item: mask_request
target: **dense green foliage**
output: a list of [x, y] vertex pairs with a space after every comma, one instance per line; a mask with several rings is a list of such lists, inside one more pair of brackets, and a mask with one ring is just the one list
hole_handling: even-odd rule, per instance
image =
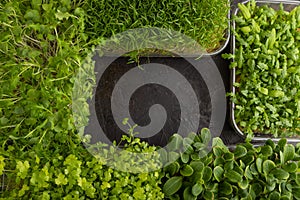
[[[151, 154], [149, 165], [141, 163], [129, 153], [144, 153], [155, 152], [157, 148], [142, 142], [132, 134], [133, 129], [129, 127], [129, 135], [122, 138], [124, 148], [127, 150], [115, 157], [116, 146], [108, 148], [104, 143], [86, 148], [75, 127], [72, 112], [73, 98], [74, 75], [92, 49], [102, 40], [102, 36], [108, 36], [114, 32], [99, 34], [102, 28], [107, 31], [122, 29], [123, 25], [117, 28], [103, 27], [94, 22], [99, 31], [93, 32], [91, 22], [96, 19], [92, 12], [86, 10], [103, 4], [108, 1], [59, 0], [1, 0], [0, 5], [0, 121], [0, 193], [0, 199], [36, 199], [40, 200], [55, 199], [162, 199], [166, 196], [182, 195], [192, 199], [196, 196], [210, 198], [224, 197], [239, 199], [249, 194], [248, 197], [260, 196], [267, 198], [271, 197], [275, 199], [279, 196], [289, 198], [292, 192], [296, 199], [299, 195], [299, 180], [297, 172], [300, 148], [285, 144], [285, 139], [276, 145], [270, 141], [264, 146], [256, 149], [249, 144], [238, 146], [232, 154], [218, 138], [214, 140], [213, 151], [208, 154], [206, 147], [211, 139], [208, 129], [203, 129], [200, 136], [193, 134], [183, 139], [174, 134], [170, 156], [180, 156], [179, 160], [169, 165], [163, 170], [153, 170], [161, 167], [161, 163], [157, 162], [159, 155]], [[208, 27], [197, 29], [191, 26], [198, 38]], [[141, 173], [126, 172], [132, 165]], [[220, 10], [209, 14], [224, 17]], [[201, 1], [206, 3], [211, 2], [210, 6], [219, 9], [224, 7], [214, 7], [215, 1]], [[186, 9], [184, 5], [188, 1], [175, 1]], [[98, 151], [98, 156], [91, 155], [91, 149]], [[183, 148], [176, 152], [172, 152], [180, 147], [182, 142]], [[184, 14], [180, 20], [186, 20]], [[112, 21], [111, 26], [117, 26]], [[175, 9], [168, 1], [168, 5]], [[194, 4], [187, 4], [193, 8]], [[117, 170], [117, 165], [122, 167]]]
[[[213, 138], [212, 151], [207, 154], [203, 153], [207, 145], [206, 138], [210, 138], [210, 134], [207, 129], [203, 129], [201, 135], [197, 136], [192, 134], [188, 137], [183, 139], [179, 136], [175, 135], [177, 147], [180, 151], [180, 158], [175, 162], [165, 167], [166, 178], [163, 188], [165, 195], [170, 199], [205, 199], [209, 200], [214, 199], [242, 199], [246, 200], [257, 199], [300, 199], [300, 175], [298, 170], [300, 163], [300, 145], [294, 146], [287, 143], [286, 139], [281, 139], [276, 145], [273, 141], [269, 140], [263, 146], [256, 148], [251, 143], [239, 144], [232, 152], [225, 146], [220, 138]], [[170, 152], [171, 155], [177, 152]]]
[[245, 5], [239, 4], [240, 11], [234, 19], [236, 24], [235, 37], [236, 44], [235, 55], [224, 55], [224, 57], [235, 58], [230, 67], [234, 67], [236, 72], [236, 82], [234, 85], [236, 89], [236, 93], [232, 95], [232, 100], [235, 104], [235, 108], [234, 113], [236, 122], [242, 131], [252, 136], [253, 133], [269, 133], [275, 136], [285, 136], [298, 135], [300, 132], [300, 96], [299, 90], [300, 82], [300, 70], [299, 66], [300, 62], [299, 52], [300, 46], [300, 7], [297, 7], [290, 12], [285, 11], [282, 3], [279, 9], [275, 10], [267, 5], [261, 6], [256, 6], [255, 2], [251, 1]]
[[[120, 33], [128, 29], [147, 27], [158, 27], [178, 31], [194, 39], [204, 48], [209, 51], [219, 48], [222, 43], [225, 39], [226, 30], [228, 27], [228, 17], [227, 17], [229, 9], [228, 0], [163, 0], [159, 1], [147, 0], [142, 1], [138, 0], [90, 0], [86, 9], [89, 16], [86, 24], [89, 34], [106, 37], [110, 37], [115, 34]], [[139, 39], [147, 40], [147, 35], [141, 35]]]
[[[86, 14], [83, 9], [84, 1], [76, 1], [64, 0], [60, 1], [22, 0], [5, 0], [0, 2], [0, 65], [0, 164], [1, 186], [0, 197], [7, 199], [84, 199], [89, 198], [106, 199], [110, 198], [125, 199], [161, 199], [163, 194], [158, 186], [160, 182], [160, 174], [156, 172], [134, 174], [123, 172], [109, 168], [106, 164], [111, 156], [102, 153], [100, 158], [93, 157], [82, 144], [74, 125], [72, 113], [72, 104], [73, 76], [93, 46], [99, 43], [101, 38], [91, 36], [86, 33], [85, 26]], [[154, 149], [136, 139], [129, 143], [128, 150], [133, 146], [140, 151], [154, 151]], [[123, 140], [131, 140], [129, 137]]]

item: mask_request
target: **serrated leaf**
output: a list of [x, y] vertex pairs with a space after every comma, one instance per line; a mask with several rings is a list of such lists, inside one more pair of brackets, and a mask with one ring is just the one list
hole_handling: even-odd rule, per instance
[[216, 166], [213, 171], [214, 176], [217, 181], [220, 182], [220, 180], [221, 180], [223, 176], [224, 170], [222, 167], [218, 166]]
[[182, 184], [182, 182], [183, 178], [181, 176], [179, 177], [180, 176], [176, 176], [171, 178], [164, 184], [163, 189], [163, 191], [166, 196], [170, 196], [174, 194], [181, 188]]
[[68, 182], [67, 178], [65, 178], [65, 175], [61, 173], [60, 173], [56, 179], [55, 178], [55, 183], [58, 185], [66, 185]]

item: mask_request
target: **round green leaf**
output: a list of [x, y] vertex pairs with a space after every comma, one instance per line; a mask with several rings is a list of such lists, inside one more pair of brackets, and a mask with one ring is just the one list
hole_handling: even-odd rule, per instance
[[202, 192], [203, 188], [201, 184], [197, 183], [192, 187], [192, 194], [195, 196], [197, 196]]
[[270, 160], [265, 160], [263, 163], [263, 172], [266, 174], [270, 173], [269, 172], [275, 168], [276, 168], [276, 166], [274, 162]]
[[246, 179], [245, 178], [242, 182], [238, 182], [238, 186], [242, 189], [243, 189], [243, 190], [248, 188], [249, 184], [248, 180]]
[[184, 153], [181, 153], [181, 161], [184, 163], [188, 163], [189, 159], [189, 155]]
[[176, 176], [171, 178], [164, 184], [163, 189], [163, 191], [166, 196], [170, 196], [174, 194], [181, 188], [182, 184], [183, 177]]
[[210, 142], [211, 138], [211, 134], [209, 129], [207, 128], [203, 128], [201, 131], [201, 139], [204, 144], [208, 144]]
[[190, 164], [190, 165], [194, 170], [195, 171], [202, 171], [204, 169], [204, 165], [202, 161], [192, 161]]
[[194, 171], [192, 167], [190, 165], [186, 165], [183, 167], [184, 168], [180, 170], [180, 174], [184, 176], [191, 176], [192, 175]]
[[244, 146], [238, 145], [237, 146], [235, 150], [234, 149], [234, 154], [235, 158], [240, 158], [246, 155], [247, 154], [247, 150]]
[[228, 178], [228, 180], [232, 182], [237, 183], [242, 181], [242, 175], [232, 170], [229, 170], [228, 172], [223, 175], [227, 178]]
[[219, 180], [221, 180], [223, 176], [224, 170], [222, 167], [218, 166], [217, 165], [214, 169], [214, 171], [213, 171], [215, 179], [219, 182], [221, 181]]
[[290, 163], [286, 163], [288, 164], [283, 165], [283, 169], [288, 172], [290, 173], [295, 172], [296, 172], [298, 167], [296, 163], [292, 162]]
[[185, 189], [183, 193], [183, 199], [186, 200], [196, 200], [197, 198], [197, 197], [193, 195], [190, 187], [189, 187], [185, 188]]
[[217, 157], [214, 161], [214, 166], [217, 166], [222, 165], [226, 162], [225, 161], [223, 157]]
[[224, 182], [220, 184], [220, 187], [219, 192], [226, 195], [230, 195], [233, 191], [231, 184], [227, 182]]
[[295, 154], [295, 149], [293, 145], [291, 144], [287, 144], [284, 148], [283, 153], [283, 157], [284, 163], [288, 161], [293, 159]]
[[262, 156], [263, 155], [267, 157], [272, 155], [273, 154], [273, 150], [272, 150], [271, 146], [262, 146], [261, 149]]
[[206, 183], [207, 182], [211, 179], [212, 175], [212, 169], [210, 167], [206, 166], [203, 171], [203, 179]]
[[181, 146], [183, 141], [183, 138], [178, 134], [174, 134], [170, 139], [170, 141], [168, 145], [168, 147], [167, 145], [169, 151], [174, 151], [178, 150]]
[[273, 169], [270, 173], [274, 175], [274, 177], [280, 180], [285, 179], [287, 179], [289, 177], [289, 173], [284, 170], [279, 168], [274, 168], [276, 169]]
[[272, 200], [276, 200], [280, 199], [280, 195], [281, 196], [279, 192], [275, 191], [274, 190], [271, 194], [270, 192], [269, 199]]
[[256, 164], [257, 170], [259, 173], [262, 173], [262, 166], [263, 160], [261, 158], [257, 158], [256, 160]]
[[224, 154], [224, 158], [226, 161], [230, 161], [234, 159], [234, 154], [230, 152]]
[[170, 164], [165, 167], [165, 171], [171, 175], [172, 176], [179, 171], [180, 167], [180, 164], [178, 162], [174, 162]]

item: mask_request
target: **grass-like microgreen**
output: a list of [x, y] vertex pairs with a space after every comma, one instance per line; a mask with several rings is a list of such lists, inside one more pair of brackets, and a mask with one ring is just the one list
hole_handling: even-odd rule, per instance
[[[86, 9], [89, 16], [86, 25], [89, 35], [94, 35], [94, 37], [102, 36], [108, 38], [129, 29], [148, 27], [155, 27], [178, 31], [194, 39], [205, 49], [209, 52], [219, 48], [225, 39], [226, 30], [228, 27], [228, 18], [229, 4], [227, 0], [204, 0], [200, 1], [190, 0], [182, 0], [168, 1], [170, 0], [154, 1], [149, 0], [143, 1], [139, 1], [135, 0], [130, 2], [125, 0], [118, 1], [114, 0], [102, 1], [88, 0]], [[136, 40], [147, 41], [147, 35], [140, 35]], [[153, 50], [154, 54], [158, 50]]]

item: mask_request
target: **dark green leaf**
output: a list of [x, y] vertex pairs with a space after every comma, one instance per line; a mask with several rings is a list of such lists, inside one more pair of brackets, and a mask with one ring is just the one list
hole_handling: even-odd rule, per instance
[[246, 155], [247, 154], [247, 150], [244, 146], [238, 145], [237, 146], [235, 150], [234, 149], [234, 154], [235, 158], [240, 158]]
[[283, 154], [284, 163], [288, 161], [293, 159], [294, 158], [295, 150], [294, 146], [290, 144], [288, 144], [284, 147]]
[[269, 173], [275, 176], [274, 177], [280, 180], [284, 179], [288, 179], [289, 175], [289, 173], [282, 169], [278, 168], [274, 169]]
[[248, 180], [246, 179], [245, 178], [242, 182], [238, 182], [238, 186], [242, 189], [243, 189], [243, 190], [248, 188], [249, 184]]
[[263, 160], [261, 158], [257, 158], [256, 160], [256, 164], [257, 170], [259, 173], [262, 173], [262, 168]]
[[293, 163], [288, 163], [284, 165], [283, 164], [283, 169], [288, 172], [290, 173], [295, 172], [297, 171], [297, 167], [298, 168], [296, 163], [292, 162]]
[[193, 195], [192, 190], [190, 187], [189, 187], [185, 188], [185, 189], [183, 193], [183, 199], [186, 200], [196, 200], [197, 198], [197, 197]]
[[229, 171], [224, 174], [224, 175], [230, 182], [237, 183], [242, 181], [242, 175], [232, 170], [229, 170]]
[[207, 182], [211, 179], [212, 175], [212, 169], [210, 167], [206, 166], [203, 171], [203, 179], [206, 183]]
[[227, 182], [224, 182], [220, 184], [219, 192], [222, 194], [229, 195], [233, 192], [233, 190], [231, 184]]
[[262, 146], [261, 149], [261, 153], [265, 156], [267, 157], [272, 155], [273, 153], [273, 151], [271, 147], [269, 146]]
[[192, 161], [190, 164], [190, 165], [194, 170], [195, 171], [203, 171], [204, 167], [204, 165], [202, 161]]
[[248, 179], [251, 180], [253, 179], [253, 177], [250, 169], [248, 165], [245, 170], [244, 176]]
[[276, 168], [276, 166], [274, 162], [270, 160], [265, 160], [263, 163], [263, 172], [266, 174], [270, 173], [269, 172], [275, 168]]
[[219, 183], [221, 179], [222, 179], [224, 171], [222, 167], [218, 166], [216, 166], [213, 171], [215, 179], [216, 179]]
[[194, 171], [192, 167], [189, 165], [184, 165], [182, 169], [180, 170], [180, 174], [183, 176], [191, 176], [192, 175]]
[[230, 161], [234, 159], [234, 154], [229, 152], [227, 153], [225, 153], [224, 156], [225, 161]]
[[180, 168], [180, 164], [178, 162], [174, 162], [170, 164], [165, 167], [165, 171], [171, 175], [172, 176], [178, 172]]
[[182, 184], [182, 177], [180, 177], [176, 176], [171, 178], [164, 184], [163, 188], [163, 192], [164, 192], [166, 196], [170, 196], [174, 194], [181, 188]]
[[184, 153], [181, 153], [181, 161], [184, 163], [188, 163], [189, 159], [189, 155]]
[[201, 184], [197, 183], [192, 187], [192, 194], [195, 196], [201, 195], [200, 194], [203, 190], [203, 188]]
[[279, 192], [275, 191], [274, 190], [271, 194], [270, 192], [269, 199], [272, 200], [276, 200], [280, 199], [280, 195], [281, 196]]

